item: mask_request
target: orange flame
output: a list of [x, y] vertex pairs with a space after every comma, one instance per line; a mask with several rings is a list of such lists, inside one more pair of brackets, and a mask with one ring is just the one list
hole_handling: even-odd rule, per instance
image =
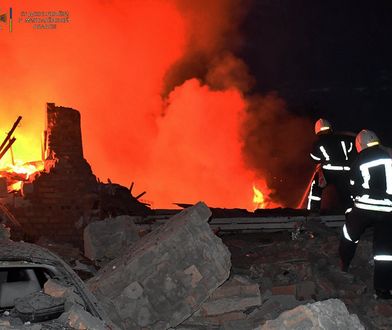
[[255, 184], [253, 184], [253, 191], [254, 193], [253, 198], [253, 202], [255, 205], [255, 210], [259, 208], [265, 208], [265, 201], [264, 194], [257, 188]]
[[0, 169], [0, 176], [5, 177], [7, 181], [8, 191], [17, 191], [21, 189], [22, 183], [29, 180], [33, 174], [42, 171], [44, 168], [44, 163], [41, 161], [26, 163], [21, 162], [23, 161], [16, 161], [16, 164], [10, 164], [4, 168]]
[[42, 171], [44, 168], [43, 162], [41, 162], [34, 164], [22, 164], [21, 162], [17, 162], [17, 164], [8, 166], [10, 167], [7, 170], [7, 172], [13, 172], [18, 174], [22, 174], [26, 175], [26, 179], [29, 179], [30, 176], [35, 173], [39, 171]]

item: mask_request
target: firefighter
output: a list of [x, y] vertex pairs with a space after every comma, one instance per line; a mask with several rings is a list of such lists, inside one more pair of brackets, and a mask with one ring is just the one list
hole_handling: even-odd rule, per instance
[[374, 288], [378, 298], [391, 299], [392, 279], [392, 165], [392, 158], [389, 150], [381, 146], [378, 138], [375, 133], [369, 130], [362, 130], [357, 136], [355, 142], [356, 148], [359, 153], [357, 159], [353, 162], [350, 174], [350, 182], [354, 204], [352, 209], [347, 210], [346, 223], [343, 227], [339, 250], [342, 270], [347, 271], [355, 252], [358, 241], [361, 235], [367, 227], [373, 227], [374, 231], [373, 238], [374, 282]]
[[312, 151], [310, 155], [317, 165], [311, 183], [308, 196], [307, 209], [311, 211], [318, 212], [321, 207], [321, 201], [323, 189], [328, 185], [332, 184], [336, 188], [337, 196], [343, 210], [347, 209], [351, 204], [348, 175], [350, 168], [350, 164], [356, 153], [354, 145], [355, 143], [355, 134], [351, 133], [337, 133], [333, 132], [330, 122], [326, 119], [320, 118], [315, 122], [315, 134], [319, 137], [313, 146]]

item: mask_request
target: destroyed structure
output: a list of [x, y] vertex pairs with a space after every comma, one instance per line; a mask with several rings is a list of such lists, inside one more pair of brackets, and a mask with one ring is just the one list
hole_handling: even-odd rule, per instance
[[[0, 328], [5, 329], [124, 329], [175, 329], [179, 330], [212, 329], [217, 330], [324, 329], [390, 329], [392, 325], [392, 305], [390, 301], [377, 300], [373, 295], [371, 242], [368, 236], [362, 239], [349, 273], [340, 272], [337, 253], [339, 230], [344, 221], [344, 215], [329, 214], [311, 218], [305, 210], [278, 209], [249, 211], [238, 209], [210, 209], [203, 203], [192, 205], [179, 204], [185, 210], [151, 210], [132, 196], [131, 189], [109, 182], [105, 184], [97, 180], [83, 154], [79, 112], [74, 109], [59, 107], [49, 103], [47, 107], [47, 123], [44, 142], [44, 169], [23, 180], [21, 190], [9, 190], [10, 183], [23, 178], [14, 173], [1, 175], [0, 215], [10, 228], [0, 225]], [[42, 245], [46, 240], [53, 241], [47, 247], [60, 254], [87, 282], [87, 289], [78, 277], [61, 261], [27, 243], [15, 245], [11, 240], [28, 239]], [[47, 277], [33, 280], [32, 272], [38, 269], [53, 270], [46, 273]], [[14, 276], [13, 267], [26, 271], [29, 281]], [[6, 290], [21, 285], [29, 290], [13, 290], [14, 299], [10, 300]], [[58, 276], [52, 267], [66, 269], [67, 276]]]
[[[44, 133], [44, 170], [36, 173], [27, 181], [23, 182], [20, 192], [3, 195], [0, 202], [8, 209], [22, 226], [14, 229], [14, 235], [20, 234], [16, 237], [35, 241], [41, 236], [49, 238], [57, 242], [66, 242], [78, 246], [82, 246], [83, 227], [91, 221], [122, 214], [144, 214], [149, 212], [149, 208], [132, 197], [130, 190], [117, 184], [98, 182], [83, 154], [80, 120], [80, 113], [76, 110], [64, 107], [58, 107], [53, 103], [48, 103], [46, 111], [47, 117], [46, 129]], [[3, 217], [7, 216], [3, 210]]]

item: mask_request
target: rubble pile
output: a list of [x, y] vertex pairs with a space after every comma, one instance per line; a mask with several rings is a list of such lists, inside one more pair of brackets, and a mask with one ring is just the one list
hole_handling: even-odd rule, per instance
[[[392, 301], [375, 299], [372, 278], [372, 232], [368, 231], [360, 240], [355, 257], [348, 273], [340, 271], [338, 249], [340, 236], [339, 228], [331, 228], [314, 219], [299, 223], [290, 231], [221, 234], [221, 238], [215, 235], [208, 224], [211, 212], [205, 204], [199, 203], [176, 214], [145, 236], [141, 235], [137, 217], [122, 216], [88, 224], [85, 231], [87, 256], [104, 266], [91, 278], [96, 271], [77, 259], [77, 250], [69, 252], [74, 267], [91, 273], [87, 283], [112, 321], [122, 329], [174, 329], [181, 330], [204, 329], [224, 330], [303, 329], [323, 328], [328, 329], [392, 329]], [[53, 313], [60, 313], [58, 317], [50, 323], [67, 329], [100, 328], [101, 321], [86, 311], [86, 307], [75, 292], [65, 284], [53, 279], [46, 282], [43, 292], [32, 298], [47, 305], [53, 300]], [[21, 302], [14, 308], [28, 312], [29, 305]], [[13, 329], [6, 316], [0, 323], [6, 329]], [[25, 324], [19, 329], [34, 329]], [[51, 296], [52, 300], [42, 295]]]
[[215, 327], [219, 326], [226, 327], [235, 325], [240, 325], [241, 320], [247, 320], [247, 314], [243, 312], [255, 306], [261, 306], [261, 296], [258, 284], [242, 276], [235, 275], [214, 291], [211, 295], [191, 317], [181, 324], [180, 328], [192, 327], [215, 326]]
[[167, 222], [140, 240], [129, 250], [102, 268], [96, 276], [87, 283], [89, 287], [105, 308], [113, 322], [125, 329], [165, 329], [176, 326], [193, 314], [201, 305], [229, 276], [231, 266], [230, 259], [230, 254], [227, 248], [218, 237], [214, 235], [207, 222], [212, 213], [204, 203], [199, 203], [176, 215]]
[[388, 329], [392, 327], [392, 302], [388, 300], [377, 300], [374, 295], [373, 283], [372, 246], [372, 234], [370, 230], [360, 240], [355, 257], [348, 273], [340, 271], [338, 251], [340, 235], [339, 230], [329, 228], [320, 223], [309, 221], [296, 233], [282, 232], [227, 235], [222, 237], [224, 242], [230, 249], [232, 256], [232, 275], [241, 275], [258, 283], [260, 288], [262, 302], [260, 306], [245, 311], [247, 317], [237, 329], [252, 329], [258, 326], [263, 326], [267, 321], [275, 319], [283, 312], [301, 305], [323, 301], [333, 298], [341, 300], [347, 307], [350, 313], [356, 314], [366, 329]]

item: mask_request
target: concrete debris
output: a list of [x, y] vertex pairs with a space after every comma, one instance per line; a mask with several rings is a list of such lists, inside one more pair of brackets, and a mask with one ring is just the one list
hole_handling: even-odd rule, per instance
[[201, 311], [203, 315], [208, 316], [217, 315], [237, 311], [243, 311], [250, 307], [261, 305], [261, 297], [258, 283], [253, 283], [244, 277], [240, 276], [234, 276], [233, 278], [226, 282], [220, 287], [214, 291], [210, 297], [201, 307]]
[[64, 307], [65, 311], [69, 310], [76, 304], [85, 308], [85, 305], [81, 297], [77, 294], [72, 286], [66, 286], [54, 279], [49, 279], [44, 285], [44, 293], [50, 296], [64, 298], [65, 302], [64, 303]]
[[88, 330], [92, 329], [97, 330], [106, 330], [108, 329], [104, 322], [97, 318], [93, 316], [81, 307], [75, 304], [68, 312], [64, 313], [60, 316], [59, 320], [73, 329], [84, 330]]
[[[252, 311], [249, 315], [249, 319], [253, 320], [254, 324], [260, 324], [268, 320], [274, 319], [280, 315], [283, 311], [289, 310], [303, 304], [303, 302], [298, 300], [292, 295], [270, 295], [263, 303], [260, 307]], [[269, 290], [266, 292], [271, 293]]]
[[[348, 273], [340, 271], [338, 249], [341, 229], [325, 230], [325, 226], [312, 223], [310, 227], [304, 227], [299, 240], [292, 240], [290, 232], [233, 234], [222, 236], [223, 241], [229, 248], [231, 252], [232, 268], [232, 275], [240, 275], [251, 279], [260, 285], [262, 305], [248, 312], [246, 320], [253, 322], [254, 327], [263, 325], [266, 321], [276, 318], [281, 313], [300, 305], [322, 301], [333, 298], [337, 298], [344, 302], [350, 312], [356, 314], [366, 329], [392, 329], [392, 317], [384, 317], [392, 312], [391, 301], [375, 299], [373, 286], [372, 243], [372, 231], [365, 233], [358, 244], [357, 251]], [[310, 228], [313, 235], [307, 235]], [[226, 330], [227, 324], [220, 328]], [[251, 328], [244, 326], [241, 330]]]
[[104, 306], [110, 317], [115, 323], [124, 329], [166, 329], [178, 325], [199, 309], [202, 304], [229, 276], [231, 265], [229, 251], [219, 238], [213, 234], [207, 222], [212, 213], [204, 203], [200, 202], [194, 206], [184, 210], [173, 217], [166, 223], [140, 240], [128, 251], [102, 268], [95, 277], [87, 283], [90, 288]]
[[277, 319], [268, 321], [263, 325], [255, 328], [255, 330], [272, 330], [297, 329], [306, 330], [317, 329], [354, 330], [366, 329], [361, 323], [357, 315], [349, 313], [344, 303], [338, 299], [330, 299], [328, 300], [299, 306], [291, 310], [283, 312]]
[[24, 322], [38, 322], [45, 321], [49, 319], [54, 319], [60, 316], [64, 311], [64, 304], [65, 300], [61, 297], [53, 297], [41, 292], [35, 292], [24, 297], [16, 299], [15, 302], [14, 312], [18, 318], [19, 318]]
[[245, 320], [248, 315], [244, 312], [250, 308], [261, 305], [261, 297], [259, 287], [259, 285], [242, 276], [235, 275], [235, 276], [227, 281], [213, 292], [211, 296], [202, 304], [200, 309], [194, 313], [191, 317], [181, 324], [181, 327], [190, 326], [207, 326], [220, 325], [224, 326], [234, 321]]
[[100, 221], [93, 222], [86, 226], [84, 230], [84, 252], [85, 256], [92, 260], [107, 262], [114, 259], [131, 246], [137, 241], [139, 240], [139, 236], [138, 231], [131, 217], [126, 215], [122, 215], [114, 218], [110, 218]]

